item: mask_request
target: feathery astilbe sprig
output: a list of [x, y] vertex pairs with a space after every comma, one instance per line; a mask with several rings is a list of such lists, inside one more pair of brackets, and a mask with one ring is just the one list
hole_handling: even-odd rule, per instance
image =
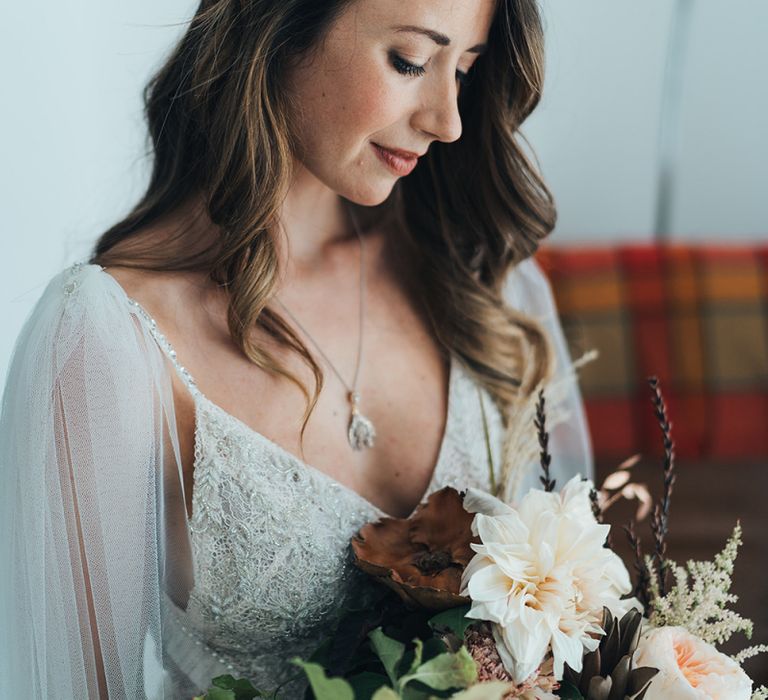
[[550, 478], [550, 472], [551, 456], [548, 451], [549, 435], [546, 430], [545, 398], [543, 389], [539, 391], [536, 409], [536, 417], [534, 421], [537, 430], [540, 449], [540, 462], [543, 473], [540, 480], [546, 492], [551, 492], [555, 489], [556, 481]]
[[733, 660], [740, 664], [749, 659], [761, 653], [768, 653], [768, 645], [764, 644], [756, 645], [744, 649], [738, 653], [732, 656]]
[[739, 599], [730, 592], [732, 575], [741, 539], [741, 525], [737, 524], [723, 551], [716, 555], [713, 561], [690, 561], [683, 567], [669, 561], [676, 583], [665, 596], [660, 594], [653, 557], [647, 557], [646, 562], [651, 572], [651, 601], [649, 621], [652, 626], [679, 626], [708, 643], [718, 645], [727, 641], [735, 632], [744, 632], [748, 639], [752, 635], [753, 623], [727, 607]]
[[664, 453], [664, 487], [661, 502], [656, 504], [651, 521], [651, 528], [654, 539], [654, 560], [659, 592], [662, 597], [667, 593], [668, 575], [670, 567], [666, 557], [667, 541], [671, 497], [676, 477], [674, 443], [671, 437], [671, 424], [668, 419], [665, 404], [659, 386], [658, 379], [654, 376], [647, 380], [653, 392], [652, 400], [654, 405], [654, 411], [663, 435]]
[[634, 559], [633, 565], [637, 575], [637, 580], [634, 588], [629, 597], [636, 597], [643, 606], [646, 616], [649, 612], [651, 597], [651, 575], [642, 552], [641, 542], [635, 530], [635, 525], [633, 520], [629, 524], [623, 527], [626, 534], [633, 553]]

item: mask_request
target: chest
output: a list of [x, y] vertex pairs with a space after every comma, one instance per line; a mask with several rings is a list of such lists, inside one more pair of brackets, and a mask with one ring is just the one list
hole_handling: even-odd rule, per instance
[[[445, 432], [449, 397], [450, 363], [432, 337], [417, 308], [397, 286], [376, 285], [367, 296], [357, 389], [361, 396], [360, 410], [374, 425], [377, 435], [374, 446], [360, 451], [352, 450], [346, 435], [351, 412], [347, 389], [353, 385], [358, 353], [359, 318], [356, 295], [351, 300], [340, 294], [304, 294], [292, 310], [305, 331], [291, 324], [323, 370], [323, 383], [301, 440], [302, 421], [307, 407], [306, 398], [296, 383], [255, 366], [232, 342], [224, 328], [198, 329], [195, 342], [180, 331], [174, 345], [205, 398], [275, 446], [325, 474], [391, 515], [404, 516], [410, 513], [423, 496], [436, 466]], [[190, 515], [195, 452], [196, 402], [176, 372], [172, 373], [188, 511]], [[255, 331], [253, 341], [273, 354], [313, 395], [315, 376], [295, 353], [283, 351], [270, 337]]]

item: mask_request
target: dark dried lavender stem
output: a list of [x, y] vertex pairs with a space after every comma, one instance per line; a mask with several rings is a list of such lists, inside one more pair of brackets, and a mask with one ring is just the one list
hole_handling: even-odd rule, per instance
[[669, 564], [666, 556], [671, 498], [676, 477], [675, 468], [674, 442], [671, 437], [671, 424], [668, 419], [664, 400], [659, 387], [659, 383], [657, 377], [649, 377], [648, 382], [653, 392], [652, 400], [654, 404], [655, 414], [662, 432], [665, 452], [663, 469], [664, 473], [664, 488], [662, 500], [656, 505], [651, 521], [651, 528], [654, 538], [654, 560], [656, 565], [660, 595], [666, 596]]
[[636, 533], [634, 523], [630, 521], [629, 525], [623, 527], [634, 555], [634, 567], [638, 577], [635, 587], [631, 595], [637, 597], [647, 614], [650, 604], [651, 597], [650, 588], [650, 573], [644, 559], [640, 540]]
[[595, 518], [598, 523], [603, 523], [603, 513], [599, 501], [598, 491], [593, 487], [590, 491], [589, 495], [593, 514]]
[[549, 436], [546, 429], [545, 398], [543, 389], [539, 391], [535, 422], [538, 433], [539, 444], [541, 448], [540, 457], [540, 462], [543, 473], [540, 480], [546, 492], [550, 492], [554, 490], [556, 482], [550, 478], [550, 472], [551, 456], [548, 451], [548, 446]]
[[[603, 511], [600, 505], [598, 492], [594, 487], [590, 489], [589, 496], [593, 515], [598, 523], [603, 524], [604, 520]], [[611, 549], [613, 549], [612, 536], [612, 531], [609, 530], [604, 547]]]

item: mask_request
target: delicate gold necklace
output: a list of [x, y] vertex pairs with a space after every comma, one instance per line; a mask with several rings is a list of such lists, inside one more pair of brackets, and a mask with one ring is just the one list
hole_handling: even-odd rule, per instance
[[315, 346], [347, 390], [347, 395], [351, 411], [347, 432], [348, 441], [353, 449], [358, 451], [373, 446], [376, 436], [376, 432], [372, 422], [360, 412], [359, 407], [361, 396], [357, 389], [359, 373], [363, 351], [363, 323], [365, 315], [365, 297], [364, 293], [365, 283], [364, 248], [364, 242], [355, 217], [350, 208], [348, 211], [360, 243], [360, 276], [359, 323], [357, 361], [352, 387], [349, 386], [319, 345], [287, 307], [276, 296], [275, 299], [307, 337]]

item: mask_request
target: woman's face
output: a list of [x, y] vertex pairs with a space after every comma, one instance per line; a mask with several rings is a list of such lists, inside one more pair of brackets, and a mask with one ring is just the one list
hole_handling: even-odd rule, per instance
[[407, 174], [415, 165], [415, 158], [397, 158], [381, 148], [424, 154], [432, 141], [453, 142], [463, 133], [457, 101], [463, 75], [469, 71], [487, 40], [497, 0], [354, 0], [331, 27], [324, 40], [290, 73], [288, 82], [299, 113], [294, 115], [299, 138], [295, 155], [309, 174], [334, 192], [359, 204], [371, 206], [384, 202], [398, 178]]

